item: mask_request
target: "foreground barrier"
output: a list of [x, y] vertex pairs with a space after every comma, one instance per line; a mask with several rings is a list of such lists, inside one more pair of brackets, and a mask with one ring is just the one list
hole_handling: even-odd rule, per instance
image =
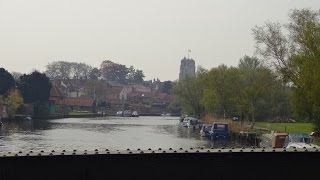
[[295, 179], [309, 179], [317, 176], [319, 169], [318, 163], [320, 159], [320, 149], [315, 148], [309, 149], [271, 149], [261, 148], [257, 149], [253, 148], [232, 149], [203, 149], [199, 148], [181, 149], [160, 149], [136, 150], [112, 150], [104, 149], [89, 151], [54, 151], [46, 152], [42, 151], [38, 152], [29, 151], [12, 152], [0, 153], [0, 178], [3, 179], [120, 179], [126, 178], [135, 179], [166, 179], [170, 178], [189, 179], [287, 179], [291, 177]]

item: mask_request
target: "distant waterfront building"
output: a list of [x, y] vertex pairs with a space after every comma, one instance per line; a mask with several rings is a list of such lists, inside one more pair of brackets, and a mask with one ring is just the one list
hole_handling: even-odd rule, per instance
[[181, 61], [180, 69], [179, 80], [183, 80], [186, 76], [190, 76], [191, 77], [195, 76], [195, 61], [193, 59], [184, 57]]

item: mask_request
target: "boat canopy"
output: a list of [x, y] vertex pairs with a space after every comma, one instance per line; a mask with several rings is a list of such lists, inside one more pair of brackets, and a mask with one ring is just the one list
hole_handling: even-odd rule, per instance
[[300, 134], [290, 134], [288, 135], [289, 139], [296, 139], [307, 138], [311, 138], [311, 136], [307, 134], [303, 133], [298, 133]]

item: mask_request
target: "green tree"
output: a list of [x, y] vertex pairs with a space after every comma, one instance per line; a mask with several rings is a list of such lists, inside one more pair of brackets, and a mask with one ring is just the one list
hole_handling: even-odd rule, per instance
[[23, 99], [19, 91], [20, 90], [15, 89], [11, 89], [8, 94], [6, 100], [7, 104], [8, 102], [8, 106], [9, 108], [8, 113], [10, 117], [14, 117], [14, 116], [16, 113], [19, 107], [21, 107], [23, 104]]
[[[290, 20], [288, 24], [282, 25], [278, 23], [267, 23], [263, 26], [256, 26], [253, 31], [259, 52], [267, 59], [271, 61], [273, 65], [284, 81], [292, 84], [294, 92], [293, 94], [292, 101], [295, 106], [295, 109], [297, 113], [304, 116], [308, 116], [308, 119], [312, 120], [316, 126], [316, 130], [320, 130], [320, 80], [320, 68], [319, 64], [320, 54], [320, 12], [307, 9], [303, 9], [299, 10], [292, 10], [289, 16]], [[288, 35], [282, 33], [287, 29]]]
[[245, 56], [244, 58], [240, 59], [239, 66], [240, 73], [242, 73], [242, 78], [244, 78], [242, 82], [244, 83], [242, 91], [244, 92], [240, 93], [243, 95], [244, 100], [248, 106], [248, 109], [251, 116], [252, 126], [253, 127], [255, 123], [257, 110], [263, 101], [267, 101], [267, 99], [264, 99], [265, 95], [269, 94], [274, 82], [275, 77], [273, 76], [271, 71], [267, 68], [263, 66], [262, 65], [261, 63], [257, 58]]
[[[182, 104], [183, 108], [185, 112], [191, 113], [198, 117], [202, 117], [204, 114], [204, 107], [201, 102], [201, 101], [203, 94], [203, 86], [204, 84], [196, 77], [191, 77], [187, 76], [185, 79], [178, 82], [174, 89], [174, 94], [178, 96]], [[205, 75], [200, 73], [199, 73], [197, 77]]]
[[208, 73], [207, 77], [201, 81], [205, 84], [204, 95], [202, 99], [202, 102], [206, 108], [207, 111], [216, 115], [225, 117], [232, 114], [234, 110], [233, 109], [233, 100], [232, 91], [233, 81], [232, 77], [231, 72], [228, 67], [224, 65], [220, 65], [219, 67], [211, 69]]

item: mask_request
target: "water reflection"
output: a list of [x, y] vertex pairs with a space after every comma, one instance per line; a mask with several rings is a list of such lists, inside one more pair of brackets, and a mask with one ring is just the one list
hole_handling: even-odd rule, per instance
[[170, 117], [145, 117], [131, 118], [109, 117], [104, 118], [82, 119], [73, 118], [69, 119], [59, 119], [47, 121], [13, 122], [5, 123], [0, 132], [0, 151], [40, 150], [61, 150], [65, 149], [70, 150], [74, 149], [85, 150], [100, 148], [119, 149], [124, 149], [128, 148], [133, 149], [142, 148], [140, 149], [155, 148], [173, 148], [208, 147], [212, 147], [211, 142], [199, 136], [199, 131], [193, 131], [180, 126], [178, 118]]

